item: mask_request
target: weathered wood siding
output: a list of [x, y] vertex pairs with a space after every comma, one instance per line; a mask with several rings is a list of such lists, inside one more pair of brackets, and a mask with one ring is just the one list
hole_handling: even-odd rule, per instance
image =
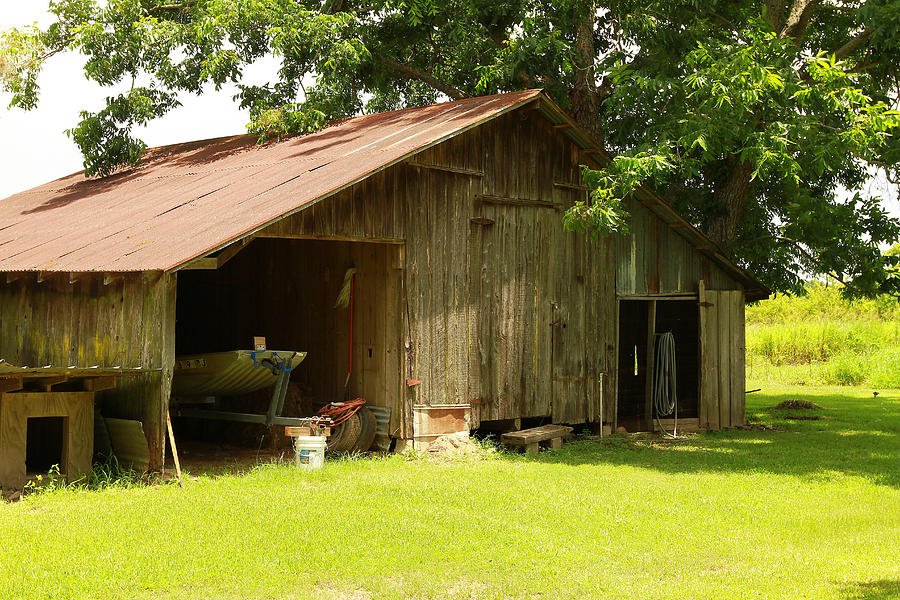
[[114, 366], [160, 370], [137, 377], [119, 377], [116, 389], [99, 393], [105, 415], [141, 420], [148, 439], [152, 468], [160, 468], [163, 459], [165, 418], [174, 361], [174, 327], [175, 281], [173, 276], [156, 273], [138, 273], [126, 274], [105, 284], [103, 274], [84, 273], [70, 284], [69, 273], [51, 277], [39, 283], [35, 274], [24, 275], [9, 283], [0, 283], [0, 358], [20, 366]]
[[607, 419], [612, 417], [615, 382], [615, 278], [613, 237], [598, 241], [563, 230], [562, 211], [584, 196], [578, 166], [583, 160], [577, 149], [535, 111], [520, 111], [504, 116], [423, 151], [407, 164], [393, 166], [260, 232], [262, 236], [406, 241], [401, 305], [404, 360], [401, 380], [422, 381], [404, 388], [399, 406], [411, 422], [412, 405], [473, 404], [473, 426], [484, 420], [524, 417], [551, 417], [558, 422], [597, 421], [604, 390]]
[[410, 390], [414, 404], [473, 403], [473, 422], [522, 417], [550, 417], [557, 422], [598, 421], [603, 382], [613, 382], [615, 317], [612, 238], [597, 243], [563, 230], [562, 211], [586, 194], [580, 187], [576, 149], [535, 112], [516, 112], [497, 119], [418, 155], [416, 163], [449, 167], [459, 172], [418, 167], [416, 177], [418, 202], [410, 207], [408, 223], [410, 338], [415, 351], [408, 369], [424, 383]]
[[677, 228], [665, 222], [647, 207], [633, 199], [628, 199], [624, 205], [631, 215], [629, 234], [616, 234], [616, 293], [621, 296], [684, 293], [697, 293], [700, 279], [705, 280], [709, 289], [742, 289], [741, 285], [693, 247], [677, 232]]

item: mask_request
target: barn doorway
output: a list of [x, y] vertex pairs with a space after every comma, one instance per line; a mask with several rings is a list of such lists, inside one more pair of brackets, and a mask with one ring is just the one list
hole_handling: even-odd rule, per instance
[[[700, 371], [699, 310], [696, 297], [680, 297], [668, 299], [628, 299], [619, 301], [619, 333], [617, 411], [617, 424], [629, 431], [652, 431], [659, 428], [653, 408], [653, 384], [655, 372], [655, 347], [662, 334], [671, 333], [674, 343], [677, 412], [680, 430], [696, 430], [699, 426], [699, 385]], [[674, 414], [660, 420], [663, 427], [671, 431]]]
[[[264, 337], [267, 350], [307, 352], [306, 358], [292, 370], [280, 417], [309, 417], [328, 402], [363, 396], [371, 407], [393, 408], [400, 396], [401, 290], [402, 245], [353, 241], [257, 238], [218, 269], [179, 271], [177, 286], [175, 355], [178, 379], [178, 358], [207, 353], [254, 349], [255, 338]], [[270, 388], [234, 396], [194, 397], [173, 397], [179, 438], [251, 448], [286, 449], [290, 443], [282, 426], [204, 418], [197, 412], [208, 411], [266, 414], [274, 390]], [[352, 305], [335, 306], [349, 269], [353, 269]], [[385, 430], [396, 424], [401, 415], [378, 414]]]

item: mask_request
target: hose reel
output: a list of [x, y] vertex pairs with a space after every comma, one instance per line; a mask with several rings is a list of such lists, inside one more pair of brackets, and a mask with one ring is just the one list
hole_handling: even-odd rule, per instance
[[[655, 353], [653, 383], [653, 409], [660, 429], [666, 436], [677, 437], [677, 417], [676, 366], [674, 337], [672, 332], [655, 333]], [[674, 414], [674, 424], [673, 433], [669, 433], [661, 424], [660, 417], [666, 416]]]

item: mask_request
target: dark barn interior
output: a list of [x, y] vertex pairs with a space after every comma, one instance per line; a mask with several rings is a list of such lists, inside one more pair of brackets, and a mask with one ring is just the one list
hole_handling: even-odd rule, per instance
[[[363, 396], [371, 406], [391, 406], [399, 388], [399, 324], [397, 320], [401, 269], [396, 269], [400, 246], [380, 243], [286, 239], [257, 239], [219, 269], [180, 271], [177, 279], [175, 356], [251, 348], [254, 336], [265, 336], [267, 349], [307, 352], [307, 357], [293, 372], [282, 416], [309, 416], [328, 402]], [[271, 431], [263, 425], [187, 418], [179, 420], [179, 433], [188, 439], [256, 445], [269, 432], [275, 443], [284, 443], [274, 425]], [[220, 409], [264, 414], [271, 395], [271, 388], [247, 396], [217, 399]], [[352, 285], [352, 308], [335, 306], [349, 268], [355, 269]]]
[[672, 332], [674, 338], [676, 359], [676, 378], [677, 410], [679, 419], [697, 419], [699, 415], [699, 367], [700, 363], [699, 328], [699, 314], [696, 300], [692, 298], [673, 300], [621, 300], [619, 304], [618, 401], [617, 411], [618, 424], [630, 432], [651, 430], [655, 427], [651, 396], [655, 364], [654, 348], [660, 333]]

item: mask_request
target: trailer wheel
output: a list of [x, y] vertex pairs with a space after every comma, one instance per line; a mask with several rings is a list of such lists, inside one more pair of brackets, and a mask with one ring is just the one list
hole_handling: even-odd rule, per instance
[[327, 447], [327, 451], [332, 452], [348, 452], [352, 450], [360, 436], [362, 425], [362, 420], [358, 411], [341, 424], [334, 428], [329, 442]]

